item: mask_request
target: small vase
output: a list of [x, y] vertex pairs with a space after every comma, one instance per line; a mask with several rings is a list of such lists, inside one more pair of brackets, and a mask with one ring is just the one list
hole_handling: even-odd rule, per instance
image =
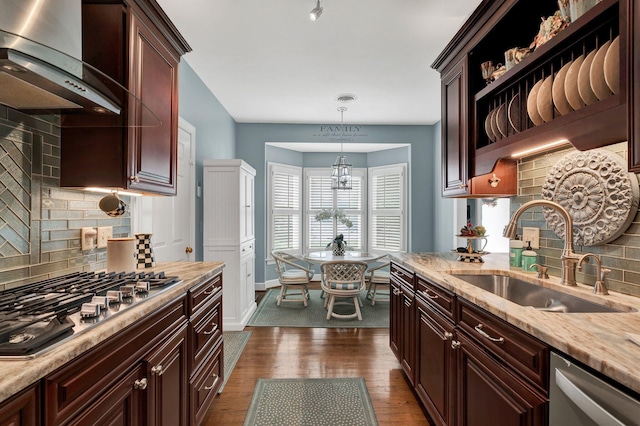
[[345, 248], [343, 244], [341, 244], [333, 243], [332, 246], [333, 255], [336, 256], [344, 256], [345, 252]]
[[155, 263], [153, 250], [151, 244], [151, 234], [135, 234], [136, 240], [136, 249], [137, 269], [154, 267]]

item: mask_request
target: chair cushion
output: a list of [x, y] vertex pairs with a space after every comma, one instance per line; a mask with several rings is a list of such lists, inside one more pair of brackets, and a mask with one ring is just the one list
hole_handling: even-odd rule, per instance
[[389, 284], [390, 282], [390, 276], [388, 271], [384, 271], [376, 270], [372, 279], [371, 282], [382, 284]]
[[330, 287], [331, 289], [344, 290], [356, 290], [360, 287], [358, 283], [332, 283], [334, 282], [330, 283]]
[[283, 279], [284, 278], [305, 278], [307, 277], [307, 273], [305, 271], [299, 270], [287, 270], [282, 272]]

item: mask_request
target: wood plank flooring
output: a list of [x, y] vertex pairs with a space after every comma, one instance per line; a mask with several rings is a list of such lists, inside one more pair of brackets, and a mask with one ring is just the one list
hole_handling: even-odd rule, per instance
[[246, 327], [252, 334], [222, 393], [216, 397], [203, 424], [208, 426], [219, 425], [242, 425], [258, 378], [309, 378], [364, 377], [380, 425], [429, 425], [428, 421], [403, 374], [399, 364], [389, 347], [389, 329], [347, 329]]

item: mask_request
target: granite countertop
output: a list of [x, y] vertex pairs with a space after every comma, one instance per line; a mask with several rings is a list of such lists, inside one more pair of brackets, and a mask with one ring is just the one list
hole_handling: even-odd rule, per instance
[[28, 360], [0, 360], [0, 402], [7, 399], [65, 364], [69, 361], [133, 323], [140, 318], [186, 293], [187, 290], [219, 272], [224, 266], [224, 262], [160, 262], [153, 268], [146, 269], [145, 272], [158, 271], [164, 271], [167, 276], [179, 276], [183, 282], [170, 287], [165, 291], [127, 310], [105, 322], [99, 323], [92, 328], [35, 358]]
[[[560, 351], [565, 353], [635, 391], [640, 393], [640, 346], [632, 342], [625, 333], [640, 334], [640, 298], [613, 292], [605, 296], [592, 294], [592, 286], [579, 284], [575, 287], [562, 286], [558, 277], [543, 280], [536, 278], [536, 274], [526, 273], [518, 269], [510, 269], [508, 254], [492, 254], [483, 257], [484, 263], [466, 263], [457, 261], [455, 253], [404, 253], [392, 255], [392, 259], [399, 264], [438, 284], [532, 335]], [[499, 273], [526, 279], [546, 287], [572, 294], [591, 301], [626, 311], [635, 308], [636, 312], [610, 313], [561, 313], [545, 312], [519, 305], [453, 277], [450, 273], [482, 274]]]

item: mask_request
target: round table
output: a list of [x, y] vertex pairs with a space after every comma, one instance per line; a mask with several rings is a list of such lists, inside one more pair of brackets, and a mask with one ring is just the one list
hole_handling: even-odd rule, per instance
[[325, 251], [316, 251], [305, 253], [302, 257], [304, 260], [310, 263], [319, 263], [336, 260], [343, 260], [362, 261], [368, 263], [373, 262], [385, 256], [369, 252], [353, 251], [346, 251], [344, 256], [335, 256], [331, 250]]

